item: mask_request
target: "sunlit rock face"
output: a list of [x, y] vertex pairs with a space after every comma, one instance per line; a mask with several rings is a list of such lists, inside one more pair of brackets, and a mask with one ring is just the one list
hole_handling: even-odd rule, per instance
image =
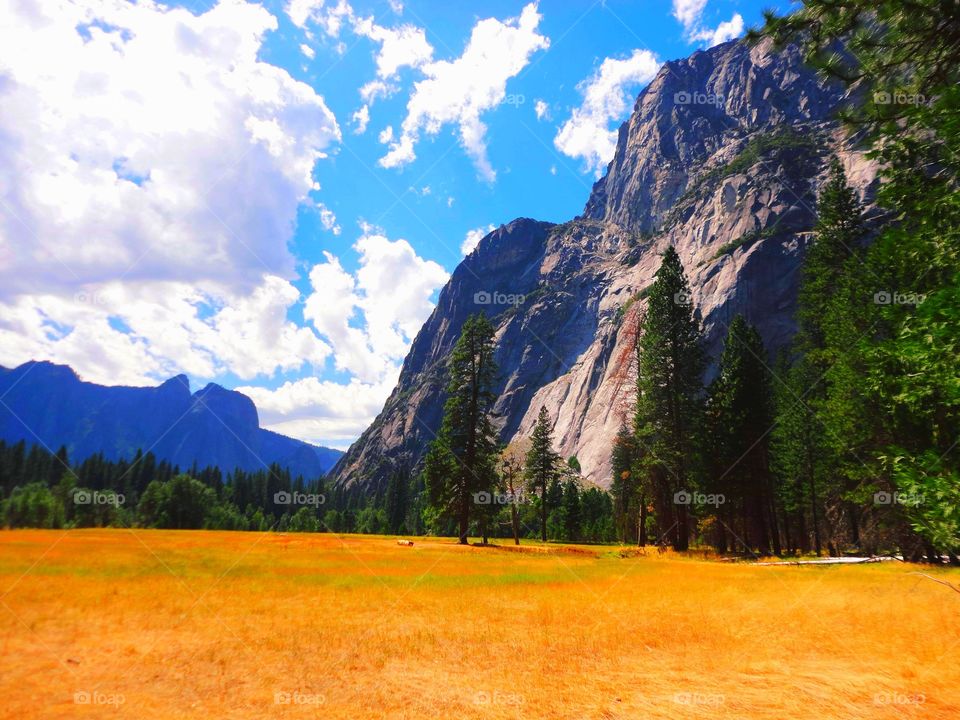
[[816, 220], [816, 197], [832, 154], [839, 155], [853, 184], [871, 209], [877, 170], [846, 137], [834, 115], [846, 99], [840, 86], [824, 82], [802, 64], [797, 49], [773, 52], [768, 44], [752, 46], [737, 40], [665, 65], [638, 98], [631, 117], [620, 129], [616, 153], [604, 177], [595, 184], [582, 217], [557, 225], [520, 218], [486, 236], [454, 273], [406, 358], [399, 382], [379, 416], [334, 468], [339, 483], [379, 485], [399, 463], [415, 470], [441, 420], [445, 361], [466, 316], [485, 311], [497, 328], [497, 359], [501, 370], [496, 418], [503, 442], [530, 433], [540, 407], [545, 405], [556, 422], [554, 437], [563, 456], [577, 455], [587, 481], [608, 487], [610, 446], [622, 421], [629, 421], [634, 395], [636, 326], [645, 305], [643, 291], [652, 281], [665, 247], [674, 245], [686, 267], [693, 302], [702, 315], [710, 357], [716, 359], [729, 322], [740, 313], [759, 328], [771, 356], [792, 338], [799, 269]]

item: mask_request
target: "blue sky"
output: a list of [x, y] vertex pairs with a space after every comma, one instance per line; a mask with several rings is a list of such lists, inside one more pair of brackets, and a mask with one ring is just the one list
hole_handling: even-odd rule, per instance
[[660, 64], [740, 34], [760, 21], [763, 4], [749, 0], [665, 0], [429, 2], [422, 0], [291, 0], [113, 4], [94, 0], [48, 1], [0, 9], [0, 51], [0, 284], [0, 365], [44, 358], [72, 365], [84, 379], [107, 384], [151, 384], [185, 371], [195, 389], [212, 380], [253, 396], [265, 426], [315, 442], [345, 448], [375, 415], [392, 387], [407, 347], [432, 307], [437, 291], [474, 241], [492, 227], [520, 216], [562, 222], [581, 212], [592, 184], [612, 153], [612, 135]]

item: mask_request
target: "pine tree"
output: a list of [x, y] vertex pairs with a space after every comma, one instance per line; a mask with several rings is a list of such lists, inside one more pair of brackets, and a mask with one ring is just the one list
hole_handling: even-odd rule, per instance
[[547, 409], [543, 405], [539, 412], [538, 419], [531, 438], [531, 446], [526, 456], [524, 474], [529, 491], [539, 502], [541, 537], [543, 542], [547, 542], [547, 521], [550, 511], [555, 505], [551, 500], [551, 487], [555, 483], [559, 473], [560, 455], [553, 450], [552, 423]]
[[[801, 552], [808, 550], [808, 526], [812, 532], [815, 550], [818, 556], [823, 551], [824, 517], [822, 507], [826, 471], [822, 458], [825, 451], [823, 432], [813, 410], [807, 404], [806, 396], [816, 381], [815, 371], [802, 355], [793, 366], [788, 366], [784, 360], [778, 363], [778, 376], [783, 381], [777, 384], [774, 394], [775, 424], [771, 433], [771, 446], [772, 462], [780, 490], [780, 498], [785, 505], [795, 508], [798, 545]], [[809, 527], [807, 521], [806, 510], [809, 510]]]
[[739, 315], [731, 322], [718, 365], [718, 375], [709, 388], [707, 440], [713, 449], [711, 456], [714, 474], [709, 481], [711, 492], [724, 495], [724, 502], [717, 510], [722, 523], [717, 540], [717, 548], [724, 552], [728, 544], [727, 532], [733, 530], [728, 525], [742, 519], [743, 530], [733, 533], [752, 548], [768, 553], [772, 544], [778, 555], [780, 550], [773, 491], [770, 474], [767, 438], [772, 420], [769, 375], [766, 365], [766, 353], [759, 332]]
[[563, 485], [564, 533], [565, 540], [574, 542], [580, 539], [582, 526], [581, 498], [579, 490], [576, 483], [572, 480], [568, 480]]
[[674, 501], [678, 492], [695, 489], [695, 463], [698, 453], [696, 440], [702, 412], [702, 377], [705, 365], [700, 324], [680, 259], [672, 246], [663, 253], [662, 263], [650, 288], [645, 316], [641, 322], [638, 343], [637, 403], [634, 427], [638, 445], [645, 454], [646, 481], [654, 499], [661, 534], [673, 530], [673, 546], [680, 551], [688, 548], [689, 530], [687, 507]]
[[[625, 544], [635, 523], [634, 517], [638, 498], [638, 484], [635, 476], [636, 454], [637, 454], [634, 433], [623, 422], [614, 440], [611, 461], [612, 472], [611, 491], [613, 497], [615, 522], [619, 540]], [[641, 520], [638, 541], [640, 545], [644, 544], [643, 522]], [[641, 502], [641, 515], [644, 509]]]
[[470, 522], [470, 514], [474, 493], [489, 493], [495, 485], [494, 461], [496, 452], [496, 436], [489, 417], [496, 398], [493, 391], [497, 370], [494, 359], [493, 327], [483, 313], [469, 317], [464, 323], [460, 336], [452, 351], [448, 364], [447, 398], [440, 430], [426, 457], [424, 477], [431, 506], [440, 516], [451, 517], [457, 521], [459, 542], [466, 545]]
[[408, 504], [409, 474], [404, 466], [400, 466], [392, 472], [388, 483], [385, 501], [385, 508], [387, 519], [387, 531], [391, 534], [400, 534], [403, 530], [407, 514]]
[[858, 251], [863, 241], [865, 232], [860, 203], [848, 183], [841, 162], [834, 156], [831, 161], [828, 180], [819, 193], [817, 205], [817, 222], [814, 232], [814, 240], [805, 257], [802, 269], [802, 279], [798, 297], [797, 321], [799, 325], [798, 346], [814, 366], [824, 369], [827, 362], [824, 353], [827, 343], [824, 321], [833, 298], [837, 295], [846, 273], [848, 261], [855, 258], [861, 262]]

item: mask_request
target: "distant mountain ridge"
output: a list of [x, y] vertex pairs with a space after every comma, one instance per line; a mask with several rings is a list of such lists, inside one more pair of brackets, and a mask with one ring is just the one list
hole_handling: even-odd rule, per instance
[[217, 465], [226, 473], [238, 468], [253, 471], [275, 463], [288, 468], [292, 474], [312, 478], [327, 472], [340, 457], [341, 451], [317, 446], [260, 428], [257, 410], [251, 398], [213, 383], [192, 394], [185, 374], [176, 376], [155, 387], [105, 386], [82, 381], [69, 366], [30, 361], [12, 369], [0, 367], [0, 440], [42, 443], [54, 452], [64, 444], [73, 462], [101, 452], [109, 459], [133, 458], [138, 448], [183, 467]]

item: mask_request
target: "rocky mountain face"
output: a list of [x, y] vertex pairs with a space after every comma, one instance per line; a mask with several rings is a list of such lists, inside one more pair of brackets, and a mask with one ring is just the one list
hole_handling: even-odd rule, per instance
[[256, 406], [247, 396], [212, 383], [192, 395], [186, 375], [171, 378], [156, 388], [105, 386], [81, 381], [70, 367], [46, 362], [30, 362], [13, 369], [0, 368], [0, 439], [10, 442], [42, 443], [54, 453], [63, 444], [74, 462], [101, 452], [109, 459], [132, 459], [139, 448], [187, 469], [195, 463], [199, 466], [217, 465], [226, 473], [238, 468], [255, 471], [275, 462], [289, 468], [292, 474], [314, 479], [325, 472], [340, 458], [340, 451], [319, 447], [260, 428]]
[[520, 218], [494, 231], [456, 269], [407, 355], [398, 384], [380, 414], [331, 471], [338, 483], [378, 485], [396, 464], [416, 468], [441, 420], [445, 362], [466, 316], [483, 310], [498, 329], [496, 358], [502, 371], [495, 417], [504, 443], [529, 434], [543, 405], [556, 421], [554, 438], [563, 457], [577, 455], [587, 481], [608, 487], [611, 442], [620, 424], [631, 417], [636, 369], [633, 349], [646, 288], [652, 281], [664, 249], [673, 244], [683, 261], [692, 288], [692, 301], [702, 316], [710, 357], [717, 358], [729, 322], [740, 313], [759, 328], [771, 356], [792, 337], [800, 266], [816, 220], [815, 203], [831, 154], [839, 155], [851, 182], [869, 207], [875, 188], [876, 168], [847, 139], [834, 115], [845, 99], [841, 87], [824, 82], [802, 65], [799, 51], [733, 41], [666, 64], [639, 97], [629, 120], [620, 129], [616, 153], [604, 177], [595, 184], [582, 217], [557, 225]]

